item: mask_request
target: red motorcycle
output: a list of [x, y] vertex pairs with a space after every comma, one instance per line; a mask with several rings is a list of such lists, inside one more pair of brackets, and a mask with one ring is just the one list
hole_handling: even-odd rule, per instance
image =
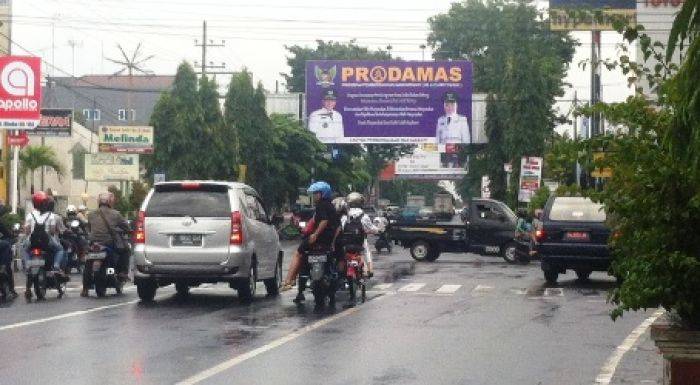
[[347, 306], [351, 307], [355, 306], [357, 299], [357, 292], [360, 291], [361, 301], [363, 304], [366, 300], [366, 278], [364, 274], [364, 261], [362, 256], [363, 248], [362, 246], [345, 246], [345, 273], [349, 294], [349, 301]]

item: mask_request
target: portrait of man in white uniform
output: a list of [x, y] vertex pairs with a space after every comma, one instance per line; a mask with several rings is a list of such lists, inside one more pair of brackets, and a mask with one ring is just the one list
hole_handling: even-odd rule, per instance
[[326, 143], [333, 142], [338, 138], [344, 138], [343, 118], [341, 114], [335, 110], [337, 96], [334, 90], [330, 89], [323, 90], [323, 107], [312, 112], [309, 117], [309, 121], [308, 125], [310, 130], [315, 134], [320, 141]]
[[452, 92], [447, 92], [444, 96], [444, 109], [445, 115], [438, 118], [436, 130], [436, 140], [438, 144], [472, 144], [472, 135], [467, 117], [457, 113], [457, 107], [458, 97], [456, 93]]

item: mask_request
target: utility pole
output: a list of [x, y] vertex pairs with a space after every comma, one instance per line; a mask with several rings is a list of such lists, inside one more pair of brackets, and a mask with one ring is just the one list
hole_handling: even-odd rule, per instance
[[203, 21], [202, 39], [201, 44], [195, 39], [195, 46], [200, 47], [202, 51], [201, 54], [201, 64], [195, 62], [195, 68], [201, 68], [201, 72], [198, 72], [204, 77], [207, 73], [216, 74], [233, 74], [233, 72], [218, 71], [212, 72], [207, 69], [225, 69], [226, 67], [225, 63], [221, 63], [221, 65], [216, 65], [212, 62], [207, 63], [207, 47], [225, 47], [225, 40], [221, 40], [221, 43], [216, 43], [211, 39], [208, 40], [207, 35], [207, 25], [206, 21]]
[[[575, 173], [575, 177], [577, 186], [580, 187], [581, 185], [580, 180], [580, 176], [581, 172], [580, 165], [578, 157], [578, 150], [576, 156]], [[578, 116], [574, 113], [573, 130], [573, 139], [575, 143], [578, 143]], [[577, 107], [578, 103], [577, 95], [577, 91], [575, 89], [574, 94], [573, 103], [573, 107], [574, 111]]]

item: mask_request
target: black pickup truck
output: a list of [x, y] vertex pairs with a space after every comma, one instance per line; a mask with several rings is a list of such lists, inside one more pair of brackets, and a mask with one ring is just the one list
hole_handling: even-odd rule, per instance
[[410, 249], [411, 255], [417, 261], [433, 261], [437, 260], [441, 252], [469, 252], [481, 254], [500, 254], [509, 264], [518, 262], [514, 237], [517, 218], [511, 209], [502, 202], [489, 199], [472, 199], [460, 213], [445, 221], [421, 221], [409, 222], [398, 220], [392, 222], [388, 229], [390, 237], [397, 244]]

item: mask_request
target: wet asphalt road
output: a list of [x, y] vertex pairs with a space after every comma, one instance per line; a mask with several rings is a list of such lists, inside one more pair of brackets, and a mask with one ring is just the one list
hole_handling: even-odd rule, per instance
[[[339, 309], [314, 312], [310, 293], [304, 306], [293, 305], [291, 292], [276, 298], [265, 298], [263, 284], [259, 284], [257, 300], [250, 306], [239, 305], [234, 291], [223, 284], [194, 289], [188, 298], [177, 298], [173, 287], [159, 289], [155, 304], [141, 304], [132, 286], [122, 296], [83, 299], [75, 289], [60, 301], [52, 291], [47, 301], [27, 304], [22, 298], [0, 306], [0, 384], [170, 384], [174, 383], [243, 384], [592, 384], [609, 355], [649, 313], [630, 314], [614, 323], [610, 320], [606, 294], [615, 282], [604, 274], [593, 274], [589, 283], [576, 282], [573, 273], [560, 277], [560, 285], [547, 288], [537, 262], [524, 266], [509, 266], [499, 258], [462, 254], [445, 254], [435, 263], [412, 264], [407, 252], [396, 248], [393, 254], [377, 256], [378, 271], [366, 303], [351, 310]], [[290, 255], [294, 245], [288, 244], [284, 255]]]

